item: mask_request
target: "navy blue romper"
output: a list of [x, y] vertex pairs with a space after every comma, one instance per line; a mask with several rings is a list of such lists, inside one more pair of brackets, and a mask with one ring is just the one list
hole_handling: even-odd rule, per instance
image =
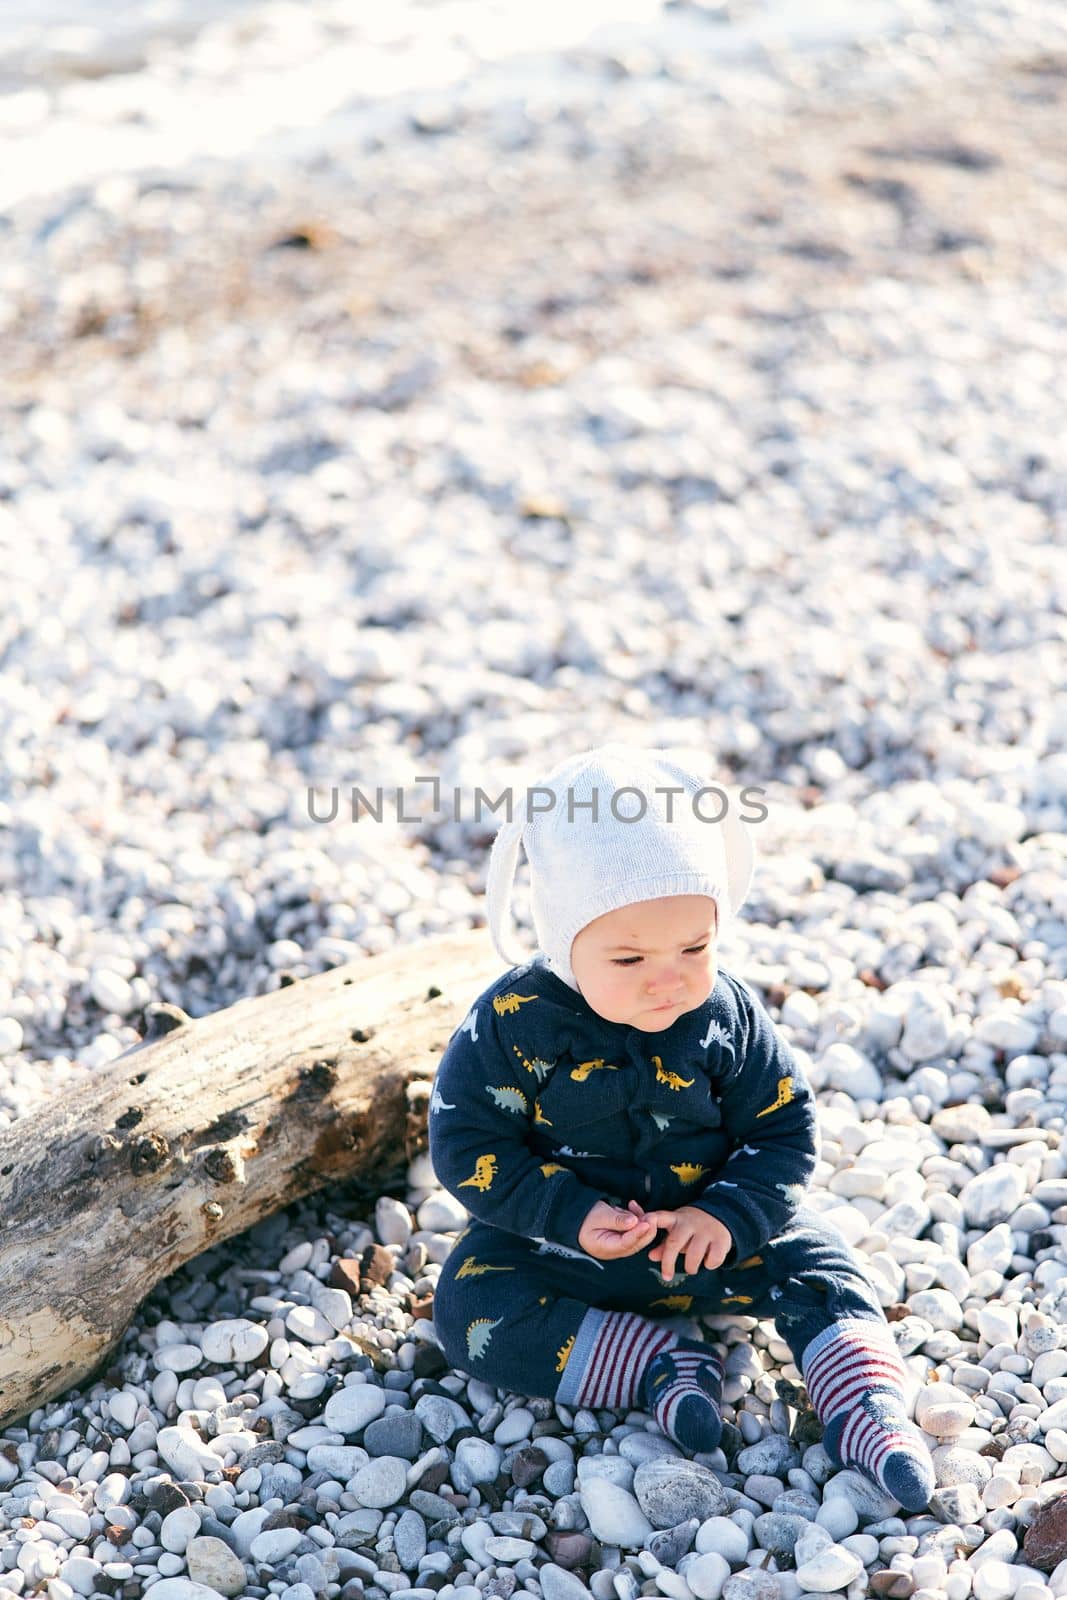
[[[834, 1323], [852, 1318], [886, 1319], [852, 1249], [825, 1216], [801, 1205], [818, 1158], [815, 1100], [791, 1048], [778, 1034], [761, 1001], [744, 982], [721, 969], [707, 1001], [655, 1034], [606, 1020], [537, 958], [504, 973], [483, 991], [449, 1041], [437, 1069], [429, 1114], [430, 1157], [439, 1182], [465, 1206], [471, 1218], [442, 1268], [435, 1294], [434, 1327], [450, 1365], [507, 1391], [567, 1401], [566, 1366], [589, 1307], [637, 1312], [652, 1318], [732, 1313], [773, 1319], [799, 1370], [806, 1345]], [[633, 1197], [647, 1210], [697, 1206], [722, 1221], [734, 1242], [722, 1266], [687, 1275], [681, 1255], [668, 1282], [644, 1249], [615, 1261], [596, 1260], [578, 1246], [578, 1232], [591, 1207], [602, 1197], [622, 1207]]]

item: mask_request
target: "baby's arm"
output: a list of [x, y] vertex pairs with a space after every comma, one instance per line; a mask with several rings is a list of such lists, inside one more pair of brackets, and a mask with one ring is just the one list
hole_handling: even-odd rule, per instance
[[722, 1171], [691, 1204], [717, 1218], [729, 1231], [735, 1244], [728, 1262], [747, 1259], [781, 1231], [799, 1207], [818, 1160], [818, 1132], [814, 1096], [789, 1045], [778, 1033], [758, 996], [739, 980], [731, 979], [738, 995], [739, 1015], [733, 1055], [723, 1050], [721, 1075], [712, 1080], [723, 1113], [723, 1125], [735, 1147]]
[[503, 1230], [577, 1249], [580, 1227], [598, 1200], [607, 1198], [550, 1157], [539, 1160], [524, 1143], [535, 1114], [540, 1076], [502, 1043], [491, 999], [477, 1000], [461, 1027], [451, 1036], [437, 1069], [429, 1114], [430, 1159], [439, 1180], [477, 1219]]

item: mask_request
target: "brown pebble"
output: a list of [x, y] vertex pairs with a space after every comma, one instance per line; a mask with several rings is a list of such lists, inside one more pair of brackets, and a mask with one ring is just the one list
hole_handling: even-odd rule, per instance
[[582, 1532], [550, 1530], [545, 1536], [543, 1541], [554, 1563], [567, 1570], [573, 1570], [587, 1562], [591, 1556], [592, 1541], [588, 1534]]
[[518, 1487], [525, 1488], [538, 1479], [547, 1467], [548, 1458], [544, 1451], [535, 1446], [527, 1446], [516, 1452], [511, 1465], [511, 1475], [513, 1483]]
[[450, 1462], [444, 1461], [433, 1464], [423, 1473], [419, 1479], [418, 1487], [429, 1493], [434, 1493], [442, 1487], [449, 1478], [450, 1468]]
[[1038, 1509], [1026, 1532], [1023, 1547], [1026, 1562], [1044, 1572], [1052, 1572], [1059, 1563], [1067, 1558], [1067, 1492], [1062, 1492]]
[[189, 1505], [191, 1499], [175, 1484], [163, 1482], [158, 1484], [146, 1495], [146, 1499], [152, 1510], [156, 1511], [164, 1518], [169, 1512]]
[[365, 1286], [384, 1285], [396, 1269], [396, 1263], [393, 1256], [384, 1246], [375, 1243], [368, 1246], [360, 1260], [360, 1275]]
[[432, 1292], [417, 1298], [410, 1298], [409, 1303], [410, 1313], [414, 1319], [432, 1320], [434, 1304]]
[[428, 1258], [428, 1253], [425, 1245], [421, 1242], [416, 1242], [409, 1245], [400, 1260], [401, 1269], [404, 1273], [414, 1279], [420, 1276], [426, 1265]]
[[883, 992], [888, 986], [887, 982], [876, 972], [868, 967], [861, 970], [858, 974], [860, 981], [866, 986], [874, 988]]
[[908, 1573], [885, 1569], [869, 1575], [869, 1589], [872, 1594], [894, 1600], [905, 1600], [913, 1593], [915, 1586], [914, 1581]]
[[288, 1509], [280, 1509], [269, 1516], [262, 1525], [260, 1531], [264, 1532], [282, 1528], [293, 1528], [302, 1532], [310, 1526], [310, 1520], [296, 1512]]
[[1019, 866], [1006, 865], [993, 869], [988, 875], [988, 880], [996, 886], [1004, 888], [1016, 881], [1022, 874], [1022, 870]]
[[360, 1261], [356, 1258], [340, 1258], [333, 1263], [329, 1279], [329, 1286], [342, 1289], [354, 1296], [360, 1295]]
[[483, 1482], [479, 1484], [481, 1499], [480, 1507], [486, 1507], [488, 1512], [497, 1512], [502, 1510], [506, 1493], [511, 1486], [505, 1478], [502, 1482], [499, 1478], [496, 1482], [488, 1483]]

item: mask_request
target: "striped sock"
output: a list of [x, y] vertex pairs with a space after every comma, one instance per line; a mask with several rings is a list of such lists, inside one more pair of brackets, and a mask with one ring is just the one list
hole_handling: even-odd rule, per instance
[[654, 1357], [647, 1369], [643, 1391], [646, 1405], [663, 1431], [691, 1453], [715, 1450], [722, 1435], [721, 1402], [723, 1368], [719, 1358], [705, 1344], [681, 1339], [678, 1345]]
[[565, 1405], [594, 1408], [631, 1409], [638, 1403], [643, 1375], [650, 1360], [662, 1351], [672, 1348], [679, 1342], [677, 1334], [656, 1321], [628, 1312], [590, 1308], [586, 1313], [576, 1335], [555, 1398]]
[[565, 1405], [615, 1409], [648, 1408], [663, 1431], [689, 1451], [713, 1450], [717, 1444], [722, 1430], [718, 1404], [721, 1394], [722, 1366], [714, 1352], [701, 1342], [683, 1338], [656, 1321], [633, 1313], [589, 1308], [580, 1326], [555, 1398]]
[[918, 1429], [907, 1417], [904, 1390], [907, 1374], [887, 1324], [862, 1318], [833, 1324], [811, 1342], [802, 1354], [802, 1371], [812, 1405], [824, 1428], [823, 1444], [835, 1465], [855, 1467], [909, 1511], [917, 1511], [926, 1506], [936, 1483], [931, 1457]]

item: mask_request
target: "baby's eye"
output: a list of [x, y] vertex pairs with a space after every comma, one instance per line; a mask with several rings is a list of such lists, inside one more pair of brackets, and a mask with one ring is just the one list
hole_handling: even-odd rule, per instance
[[[613, 958], [613, 964], [625, 966], [629, 966], [643, 958], [637, 955], [625, 958]], [[708, 940], [703, 943], [695, 947], [690, 947], [683, 952], [684, 954], [695, 953], [699, 953], [707, 948]]]

